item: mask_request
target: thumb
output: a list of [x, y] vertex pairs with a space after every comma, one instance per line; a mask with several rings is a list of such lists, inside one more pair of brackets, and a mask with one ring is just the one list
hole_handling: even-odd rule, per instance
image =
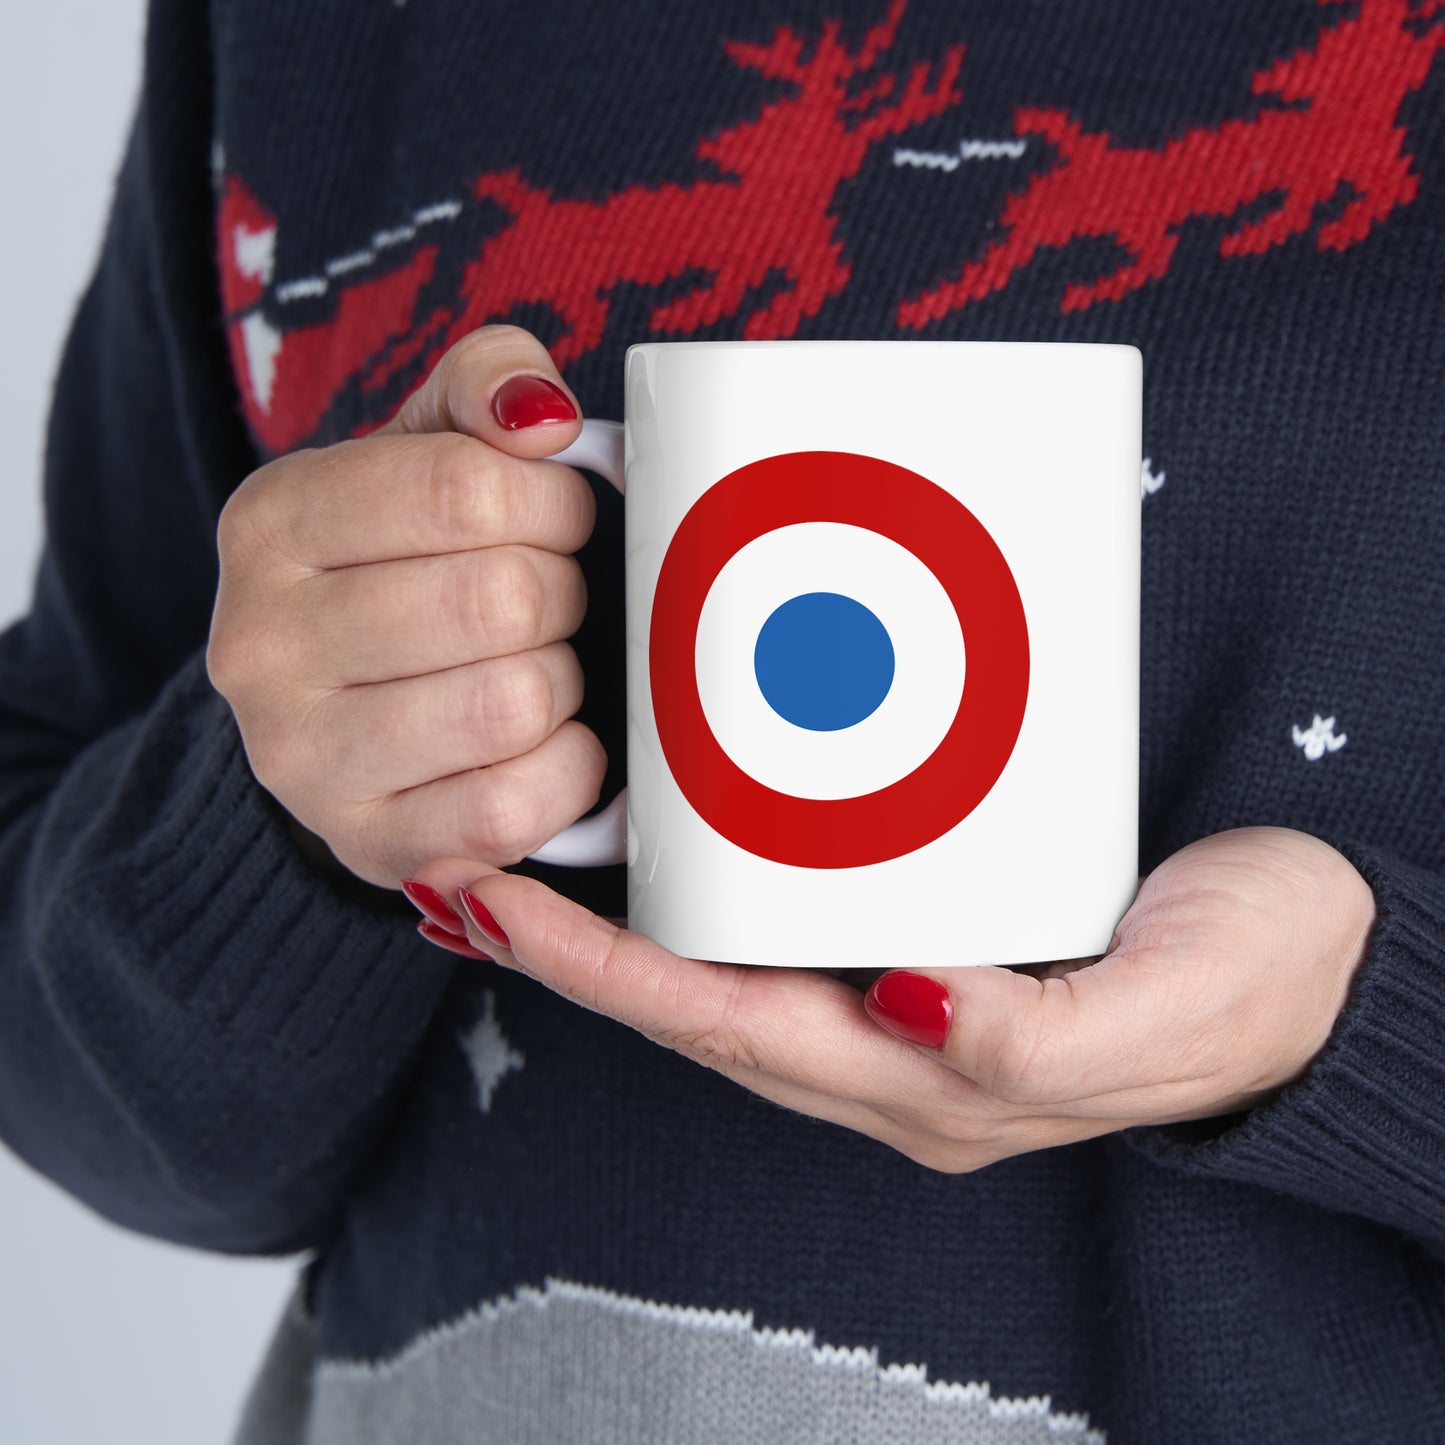
[[873, 1021], [896, 1035], [939, 1054], [945, 1063], [1000, 1100], [1046, 1112], [1147, 1083], [1157, 1083], [1159, 1052], [1166, 1033], [1165, 993], [1157, 973], [1132, 968], [1124, 956], [1115, 954], [1084, 967], [1045, 978], [1004, 968], [981, 967], [930, 972], [894, 971], [875, 981], [864, 1002]]
[[499, 325], [478, 329], [454, 345], [381, 432], [399, 434], [453, 431], [469, 435], [511, 455], [531, 459], [549, 457], [574, 441], [580, 431], [581, 409], [540, 340], [519, 327]]

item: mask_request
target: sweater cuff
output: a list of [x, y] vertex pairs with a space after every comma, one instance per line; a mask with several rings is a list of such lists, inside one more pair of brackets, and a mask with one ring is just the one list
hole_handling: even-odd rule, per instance
[[451, 970], [442, 958], [417, 945], [413, 912], [400, 895], [312, 866], [293, 839], [287, 815], [254, 778], [228, 705], [212, 688], [199, 655], [174, 678], [114, 769], [115, 787], [90, 820], [74, 872], [79, 882], [58, 905], [70, 940], [102, 932], [112, 954], [119, 943], [132, 984], [159, 991], [195, 1019], [233, 1036], [260, 1038], [292, 1057], [365, 1050], [374, 1039], [387, 1054], [431, 1012]]
[[1358, 846], [1336, 844], [1374, 891], [1378, 916], [1362, 963], [1329, 1041], [1302, 1078], [1270, 1102], [1221, 1130], [1219, 1120], [1129, 1131], [1130, 1143], [1157, 1161], [1195, 1174], [1253, 1183], [1335, 1211], [1361, 1216], [1440, 1245], [1445, 1239], [1445, 983], [1445, 879]]

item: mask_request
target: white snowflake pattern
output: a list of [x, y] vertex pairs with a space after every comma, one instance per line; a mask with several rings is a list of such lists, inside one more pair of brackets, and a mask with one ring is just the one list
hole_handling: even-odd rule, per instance
[[1156, 473], [1152, 470], [1152, 458], [1145, 457], [1142, 462], [1141, 473], [1141, 498], [1147, 497], [1156, 493], [1164, 486], [1166, 479], [1166, 473], [1162, 470]]
[[1336, 717], [1323, 718], [1315, 713], [1311, 727], [1303, 730], [1296, 725], [1292, 729], [1293, 743], [1303, 750], [1305, 758], [1310, 761], [1318, 761], [1328, 753], [1338, 752], [1348, 742], [1348, 735], [1334, 733]]
[[497, 1019], [495, 994], [489, 990], [483, 995], [483, 1011], [475, 1025], [459, 1039], [467, 1058], [477, 1087], [478, 1103], [483, 1113], [489, 1113], [497, 1087], [507, 1074], [520, 1071], [525, 1062], [524, 1056], [513, 1048], [503, 1032]]

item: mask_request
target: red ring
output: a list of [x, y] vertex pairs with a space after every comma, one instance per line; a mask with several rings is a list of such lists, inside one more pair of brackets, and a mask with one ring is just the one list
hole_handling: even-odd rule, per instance
[[[846, 868], [882, 862], [926, 846], [965, 819], [991, 790], [1009, 760], [1022, 725], [1029, 681], [1028, 632], [1022, 602], [1008, 563], [984, 526], [957, 498], [929, 480], [896, 464], [852, 453], [811, 451], [764, 458], [739, 468], [709, 488], [682, 519], [662, 562], [652, 608], [649, 662], [654, 713], [664, 755], [684, 796], [703, 820], [740, 849], [777, 862], [807, 868]], [[804, 799], [769, 788], [738, 767], [721, 747], [707, 722], [696, 681], [696, 636], [703, 604], [719, 571], [739, 549], [768, 531], [805, 522], [835, 522], [865, 528], [902, 544], [934, 573], [955, 609], [966, 644], [965, 682], [955, 718], [933, 753], [904, 778], [869, 794], [840, 799]]]

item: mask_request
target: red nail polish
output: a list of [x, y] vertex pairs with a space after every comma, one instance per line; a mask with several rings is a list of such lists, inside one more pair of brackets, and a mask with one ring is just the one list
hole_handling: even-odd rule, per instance
[[953, 1014], [951, 996], [945, 986], [932, 979], [906, 971], [892, 971], [876, 981], [865, 996], [865, 1007], [870, 1016], [883, 1028], [906, 1041], [936, 1049], [942, 1047], [947, 1037]]
[[428, 919], [421, 919], [417, 926], [417, 931], [429, 942], [448, 951], [473, 960], [485, 962], [494, 962], [491, 956], [477, 949], [465, 939], [447, 931]]
[[576, 419], [577, 411], [572, 401], [562, 389], [547, 379], [531, 375], [520, 375], [509, 378], [495, 393], [492, 403], [493, 414], [502, 427], [513, 432], [546, 423], [565, 422]]
[[460, 889], [459, 899], [472, 922], [488, 941], [500, 948], [509, 950], [511, 946], [507, 935], [483, 902], [467, 889]]
[[403, 879], [400, 886], [405, 896], [425, 917], [448, 932], [460, 937], [465, 936], [465, 923], [461, 916], [452, 909], [439, 891], [418, 880]]

